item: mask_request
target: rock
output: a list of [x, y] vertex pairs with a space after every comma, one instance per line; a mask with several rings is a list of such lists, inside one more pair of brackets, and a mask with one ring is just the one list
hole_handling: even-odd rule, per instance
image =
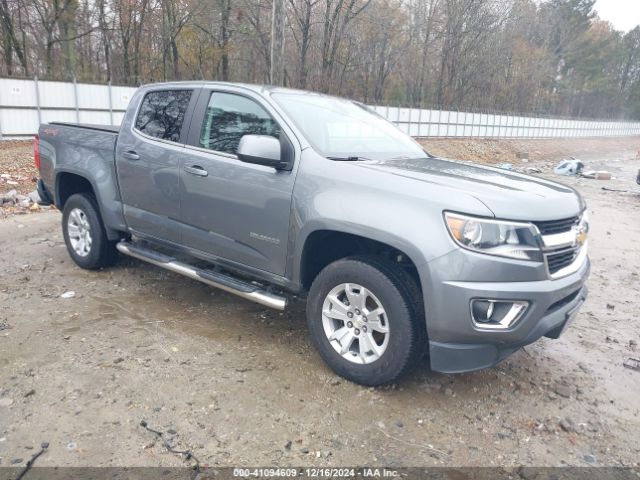
[[75, 291], [67, 291], [60, 295], [60, 298], [66, 298], [64, 299], [74, 298], [76, 295]]
[[36, 203], [40, 202], [41, 200], [41, 199], [37, 191], [35, 190], [31, 192], [27, 195], [27, 196], [31, 202]]
[[398, 420], [398, 421], [395, 422], [395, 425], [400, 428], [403, 428], [404, 426], [403, 422]]
[[560, 420], [559, 424], [562, 429], [566, 432], [571, 433], [575, 433], [576, 431], [576, 426], [574, 422], [569, 418], [565, 418]]
[[613, 310], [615, 309], [615, 305], [608, 303], [607, 302], [606, 307], [609, 310]]
[[175, 429], [171, 428], [167, 430], [167, 433], [171, 435], [176, 435], [177, 433], [177, 431]]
[[554, 392], [559, 395], [565, 398], [570, 398], [572, 392], [572, 388], [567, 385], [557, 383], [554, 388]]
[[16, 458], [11, 460], [11, 464], [14, 465], [20, 464], [24, 461], [23, 460], [22, 458]]
[[307, 454], [311, 451], [308, 448], [304, 447], [300, 449], [300, 452], [304, 454]]
[[594, 455], [590, 454], [585, 454], [583, 457], [584, 461], [589, 464], [592, 465], [596, 464], [597, 463], [597, 459]]
[[35, 389], [32, 389], [30, 390], [26, 393], [25, 393], [24, 397], [26, 398], [30, 396], [35, 395], [36, 392]]
[[0, 398], [0, 407], [8, 407], [12, 405], [13, 403], [13, 399], [6, 397], [2, 398]]
[[284, 447], [284, 448], [286, 451], [290, 451], [292, 446], [292, 441], [290, 440], [288, 440]]
[[119, 357], [117, 358], [112, 362], [115, 364], [121, 363], [125, 360], [124, 359], [123, 357]]
[[4, 194], [0, 195], [0, 199], [2, 200], [2, 203], [15, 203], [17, 195], [18, 195], [17, 190], [14, 189]]

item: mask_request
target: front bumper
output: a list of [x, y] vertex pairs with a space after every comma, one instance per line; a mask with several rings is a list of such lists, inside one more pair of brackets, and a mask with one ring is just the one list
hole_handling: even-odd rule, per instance
[[[427, 297], [426, 315], [431, 365], [432, 370], [445, 373], [458, 373], [476, 370], [492, 366], [524, 346], [534, 342], [541, 337], [558, 338], [568, 325], [587, 296], [586, 280], [589, 274], [590, 265], [588, 257], [576, 272], [561, 279], [547, 279], [534, 281], [484, 282], [435, 281], [431, 298], [439, 300], [430, 305]], [[473, 298], [487, 298], [505, 300], [525, 300], [529, 302], [529, 308], [513, 327], [505, 330], [486, 331], [475, 327], [471, 319], [469, 305]]]

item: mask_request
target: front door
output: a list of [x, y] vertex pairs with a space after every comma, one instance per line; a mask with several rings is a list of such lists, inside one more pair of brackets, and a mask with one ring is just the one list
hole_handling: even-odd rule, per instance
[[187, 148], [191, 155], [181, 163], [180, 174], [181, 182], [180, 219], [182, 223], [182, 240], [184, 245], [231, 263], [283, 276], [285, 272], [291, 202], [295, 171], [282, 171], [269, 167], [245, 163], [239, 160], [236, 155], [239, 142], [244, 134], [270, 135], [278, 138], [285, 134], [274, 116], [260, 100], [245, 93], [204, 89], [201, 94], [191, 126]]
[[135, 233], [146, 235], [180, 244], [180, 225], [178, 219], [180, 211], [180, 181], [179, 174], [181, 161], [185, 155], [186, 121], [190, 103], [195, 103], [196, 91], [189, 89], [154, 90], [147, 93], [143, 99], [133, 123], [124, 127], [119, 136], [116, 149], [116, 163], [125, 217], [128, 225]]

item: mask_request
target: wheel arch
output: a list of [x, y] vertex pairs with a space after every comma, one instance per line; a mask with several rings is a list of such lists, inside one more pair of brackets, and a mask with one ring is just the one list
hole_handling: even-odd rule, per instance
[[293, 261], [293, 282], [299, 285], [301, 290], [307, 290], [313, 280], [322, 269], [329, 264], [342, 258], [355, 255], [370, 254], [383, 257], [397, 263], [407, 271], [416, 282], [418, 288], [423, 292], [421, 273], [425, 268], [421, 268], [426, 262], [420, 251], [404, 240], [387, 232], [366, 232], [361, 230], [357, 233], [348, 229], [323, 228], [319, 227], [308, 232], [300, 243]]
[[109, 240], [116, 240], [122, 237], [120, 232], [108, 226], [104, 220], [105, 217], [103, 207], [98, 188], [96, 187], [95, 182], [86, 176], [72, 171], [63, 170], [56, 173], [54, 198], [55, 206], [62, 211], [66, 202], [73, 194], [86, 193], [90, 194], [94, 197], [97, 204], [99, 214]]

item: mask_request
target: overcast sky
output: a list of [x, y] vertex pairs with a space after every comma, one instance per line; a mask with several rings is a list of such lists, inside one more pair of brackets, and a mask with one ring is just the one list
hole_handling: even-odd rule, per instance
[[608, 21], [612, 23], [615, 29], [626, 32], [632, 29], [636, 26], [640, 24], [640, 0], [596, 0], [595, 9], [598, 13], [600, 18]]

